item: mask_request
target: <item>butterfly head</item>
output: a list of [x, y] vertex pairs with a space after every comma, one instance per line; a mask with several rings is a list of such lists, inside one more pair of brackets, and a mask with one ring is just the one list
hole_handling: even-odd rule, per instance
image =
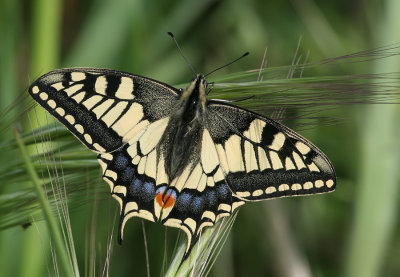
[[207, 99], [206, 89], [208, 84], [204, 76], [204, 75], [199, 74], [194, 78], [193, 78], [191, 82], [187, 88], [185, 89], [181, 95], [181, 100], [185, 101], [190, 107], [195, 108], [200, 108], [204, 110], [206, 105]]

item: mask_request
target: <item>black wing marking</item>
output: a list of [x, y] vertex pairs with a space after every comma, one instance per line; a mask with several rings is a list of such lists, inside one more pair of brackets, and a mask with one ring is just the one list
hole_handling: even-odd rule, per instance
[[103, 153], [114, 151], [127, 142], [145, 128], [148, 124], [170, 115], [179, 97], [179, 91], [174, 88], [160, 82], [147, 78], [118, 71], [103, 69], [81, 68], [71, 68], [52, 71], [39, 78], [31, 85], [29, 92], [35, 100], [62, 123], [84, 144], [93, 151]]
[[234, 195], [244, 200], [253, 201], [270, 198], [321, 193], [333, 191], [336, 186], [336, 177], [333, 166], [326, 156], [313, 144], [298, 134], [281, 124], [252, 112], [231, 105], [218, 103], [211, 100], [207, 108], [206, 121], [206, 127], [210, 132], [217, 149], [220, 162], [228, 183]]

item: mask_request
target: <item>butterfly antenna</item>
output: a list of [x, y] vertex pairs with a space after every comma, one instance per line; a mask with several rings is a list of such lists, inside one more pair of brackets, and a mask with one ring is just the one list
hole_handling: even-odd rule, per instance
[[213, 70], [205, 75], [203, 76], [205, 77], [215, 72], [232, 64], [243, 58], [248, 55], [249, 55], [249, 52], [244, 53], [243, 55], [228, 63]]
[[195, 77], [197, 74], [193, 67], [188, 60], [184, 54], [175, 37], [171, 32], [168, 32], [168, 35], [170, 35], [172, 39], [173, 39], [181, 55], [182, 56], [189, 67], [194, 74]]

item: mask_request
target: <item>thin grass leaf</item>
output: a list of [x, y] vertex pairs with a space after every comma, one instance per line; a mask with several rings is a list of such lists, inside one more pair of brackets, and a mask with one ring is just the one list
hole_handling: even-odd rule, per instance
[[36, 193], [38, 199], [46, 222], [54, 244], [60, 261], [62, 274], [66, 276], [79, 276], [79, 272], [74, 272], [72, 264], [64, 244], [60, 230], [53, 215], [51, 211], [50, 205], [43, 192], [41, 187], [41, 183], [31, 162], [26, 148], [22, 141], [18, 132], [16, 130], [15, 135], [23, 158], [30, 178], [34, 186]]

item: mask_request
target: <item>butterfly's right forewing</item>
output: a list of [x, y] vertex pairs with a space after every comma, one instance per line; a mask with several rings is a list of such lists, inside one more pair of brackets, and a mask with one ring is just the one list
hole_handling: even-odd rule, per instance
[[327, 156], [309, 141], [285, 126], [262, 116], [235, 106], [223, 103], [211, 102], [208, 109], [206, 124], [215, 144], [220, 162], [229, 186], [235, 196], [248, 201], [254, 201], [279, 197], [324, 193], [335, 190], [336, 184], [336, 177], [334, 169]]

